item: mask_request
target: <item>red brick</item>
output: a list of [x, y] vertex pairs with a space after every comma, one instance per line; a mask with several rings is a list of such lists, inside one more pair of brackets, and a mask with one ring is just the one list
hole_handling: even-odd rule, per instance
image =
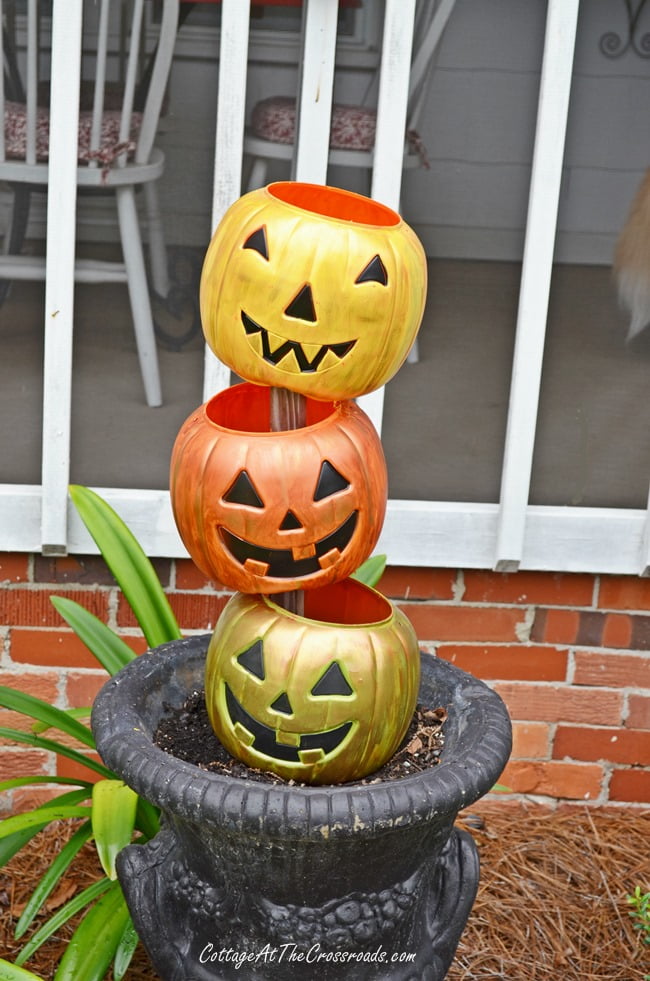
[[18, 628], [11, 631], [10, 640], [10, 655], [13, 662], [53, 666], [95, 667], [97, 662], [83, 642], [72, 631], [58, 631], [23, 629]]
[[[203, 593], [190, 592], [186, 593], [173, 593], [168, 596], [170, 603], [181, 629], [192, 630], [209, 630], [213, 629], [221, 612], [229, 597], [212, 593]], [[120, 597], [118, 612], [118, 624], [123, 627], [130, 627], [138, 625], [125, 599]]]
[[569, 763], [553, 761], [514, 761], [509, 762], [498, 781], [508, 787], [514, 792], [580, 800], [596, 799], [599, 795], [604, 772], [603, 767], [593, 764]]
[[568, 655], [567, 651], [549, 647], [521, 644], [509, 646], [482, 646], [440, 645], [436, 651], [438, 656], [483, 679], [560, 681], [565, 679]]
[[69, 672], [66, 682], [66, 696], [69, 707], [85, 707], [91, 705], [96, 695], [108, 678], [108, 674], [104, 672], [83, 673]]
[[189, 559], [178, 559], [175, 564], [175, 577], [176, 589], [181, 590], [201, 590], [207, 588], [211, 588], [215, 590], [222, 591], [227, 588], [217, 580], [211, 579], [198, 569], [194, 562]]
[[609, 787], [609, 799], [613, 801], [620, 801], [646, 803], [650, 803], [650, 769], [617, 769], [612, 774]]
[[554, 739], [553, 754], [554, 759], [570, 758], [582, 761], [605, 761], [635, 765], [650, 765], [650, 731], [633, 730], [620, 728], [596, 728], [559, 725]]
[[29, 559], [28, 555], [4, 552], [0, 553], [0, 582], [11, 582], [15, 583], [28, 581], [29, 575]]
[[555, 644], [570, 644], [576, 641], [580, 625], [580, 615], [577, 611], [556, 609], [545, 609], [536, 611], [535, 619], [531, 633], [531, 641]]
[[576, 651], [574, 655], [575, 663], [574, 683], [580, 685], [594, 685], [616, 687], [650, 688], [650, 655], [609, 654], [593, 651]]
[[634, 694], [629, 694], [629, 707], [628, 716], [625, 722], [625, 727], [640, 729], [646, 729], [650, 730], [650, 696]]
[[[0, 590], [0, 625], [19, 626], [61, 626], [63, 622], [50, 600], [52, 590], [43, 588], [39, 589], [18, 589]], [[108, 613], [108, 593], [95, 590], [71, 590], [58, 593], [77, 602], [105, 621]]]
[[631, 646], [632, 634], [632, 622], [630, 617], [625, 614], [621, 614], [609, 613], [605, 618], [602, 635], [602, 646], [617, 648], [624, 648]]
[[642, 611], [650, 611], [650, 579], [630, 576], [609, 576], [603, 575], [601, 579], [597, 605], [601, 608], [608, 609], [624, 609]]
[[5, 671], [0, 673], [0, 684], [27, 693], [51, 703], [56, 701], [58, 694], [58, 674], [51, 672], [13, 672]]
[[3, 748], [0, 752], [0, 781], [8, 780], [15, 777], [33, 775], [41, 775], [49, 773], [50, 754], [43, 750], [29, 748], [25, 749], [19, 748], [13, 749]]
[[[18, 628], [11, 631], [10, 640], [10, 654], [12, 661], [16, 662], [50, 666], [97, 668], [98, 661], [81, 640], [71, 631], [53, 631], [22, 629]], [[122, 639], [137, 653], [141, 653], [148, 647], [143, 637], [123, 636]]]
[[[86, 781], [95, 782], [101, 778], [100, 774], [93, 770], [85, 767], [80, 763], [62, 756], [58, 756], [56, 766], [57, 775]], [[101, 760], [98, 754], [94, 752], [89, 752], [84, 754], [101, 763]]]
[[473, 570], [464, 571], [465, 590], [462, 599], [471, 602], [537, 604], [556, 606], [592, 606], [594, 590], [594, 577], [588, 575], [525, 571], [510, 574]]
[[512, 759], [548, 759], [550, 746], [550, 725], [538, 722], [514, 722], [513, 727], [513, 740]]
[[115, 586], [115, 580], [103, 559], [99, 556], [85, 556], [46, 557], [39, 555], [34, 555], [34, 582], [57, 584], [63, 583], [84, 584]]
[[[132, 635], [121, 633], [119, 633], [120, 639], [124, 641], [138, 656], [148, 650], [148, 645], [146, 640], [143, 635]], [[95, 660], [93, 666], [97, 667], [97, 663]]]
[[623, 704], [623, 695], [619, 692], [593, 688], [576, 688], [554, 685], [499, 682], [493, 686], [504, 700], [513, 719], [526, 721], [571, 722], [600, 725], [616, 725], [620, 723]]
[[[49, 583], [83, 583], [113, 586], [117, 583], [104, 560], [99, 556], [69, 556], [53, 558], [36, 555], [34, 559], [34, 578], [36, 582]], [[158, 576], [163, 584], [167, 585], [170, 581], [171, 559], [156, 558], [151, 560]]]
[[639, 650], [650, 650], [650, 616], [646, 615], [635, 615], [631, 617], [631, 640], [629, 646], [634, 649]]
[[415, 603], [401, 607], [412, 623], [420, 640], [434, 641], [499, 642], [518, 641], [517, 628], [524, 624], [524, 611], [520, 609], [479, 607], [466, 606], [462, 604], [447, 606]]
[[391, 598], [409, 600], [449, 600], [454, 598], [454, 588], [457, 578], [457, 572], [445, 569], [419, 568], [396, 566], [388, 566], [385, 571], [378, 585], [379, 590]]

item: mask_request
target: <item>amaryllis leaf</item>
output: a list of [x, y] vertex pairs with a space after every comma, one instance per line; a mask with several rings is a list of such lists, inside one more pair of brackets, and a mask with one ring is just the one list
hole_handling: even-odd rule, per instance
[[71, 485], [69, 492], [78, 512], [130, 605], [150, 646], [154, 647], [171, 640], [181, 638], [180, 630], [153, 566], [131, 531], [111, 507], [98, 495], [88, 488], [78, 485]]

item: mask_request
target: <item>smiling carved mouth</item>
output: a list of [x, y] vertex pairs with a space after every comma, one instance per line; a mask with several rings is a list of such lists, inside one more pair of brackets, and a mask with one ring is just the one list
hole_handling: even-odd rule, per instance
[[244, 709], [227, 684], [225, 684], [226, 702], [231, 719], [234, 725], [238, 723], [253, 737], [248, 746], [268, 757], [289, 762], [311, 764], [318, 762], [338, 747], [349, 733], [353, 723], [348, 722], [333, 729], [304, 735], [289, 733], [283, 734], [285, 738], [290, 739], [295, 745], [287, 745], [277, 741], [276, 731], [255, 719]]
[[272, 333], [257, 323], [242, 310], [241, 318], [247, 337], [256, 351], [266, 361], [275, 366], [280, 365], [285, 370], [297, 373], [307, 373], [326, 369], [340, 362], [356, 344], [355, 340], [334, 344], [305, 344], [285, 339], [278, 335]]
[[[259, 546], [238, 537], [222, 527], [220, 533], [224, 543], [234, 558], [251, 573], [255, 575], [282, 579], [283, 578], [305, 577], [329, 567], [337, 561], [354, 534], [359, 513], [354, 511], [335, 531], [312, 545], [291, 549], [278, 549]], [[305, 551], [312, 554], [305, 555]]]

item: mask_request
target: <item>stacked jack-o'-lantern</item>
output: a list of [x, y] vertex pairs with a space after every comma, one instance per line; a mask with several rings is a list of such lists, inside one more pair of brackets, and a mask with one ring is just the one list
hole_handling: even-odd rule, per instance
[[404, 614], [379, 593], [349, 577], [371, 553], [380, 535], [386, 508], [387, 474], [381, 443], [372, 424], [353, 399], [384, 384], [403, 363], [420, 324], [427, 289], [424, 250], [410, 227], [392, 210], [363, 196], [330, 187], [283, 181], [243, 196], [228, 210], [209, 245], [201, 281], [201, 314], [206, 341], [218, 357], [246, 381], [222, 391], [194, 412], [180, 429], [173, 451], [169, 486], [178, 530], [195, 563], [209, 576], [238, 591], [223, 610], [208, 648], [205, 698], [213, 728], [229, 752], [249, 765], [304, 783], [336, 783], [357, 779], [379, 768], [397, 749], [413, 716], [419, 681], [419, 653], [415, 632]]

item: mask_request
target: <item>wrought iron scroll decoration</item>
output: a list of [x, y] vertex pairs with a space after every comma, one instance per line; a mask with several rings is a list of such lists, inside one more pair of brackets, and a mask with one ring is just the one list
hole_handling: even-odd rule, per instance
[[648, 0], [638, 0], [635, 9], [632, 0], [624, 0], [627, 13], [627, 38], [614, 31], [609, 31], [602, 35], [599, 41], [600, 51], [607, 57], [611, 59], [619, 58], [625, 53], [630, 50], [642, 58], [650, 59], [650, 32], [640, 33], [639, 24], [642, 13]]

